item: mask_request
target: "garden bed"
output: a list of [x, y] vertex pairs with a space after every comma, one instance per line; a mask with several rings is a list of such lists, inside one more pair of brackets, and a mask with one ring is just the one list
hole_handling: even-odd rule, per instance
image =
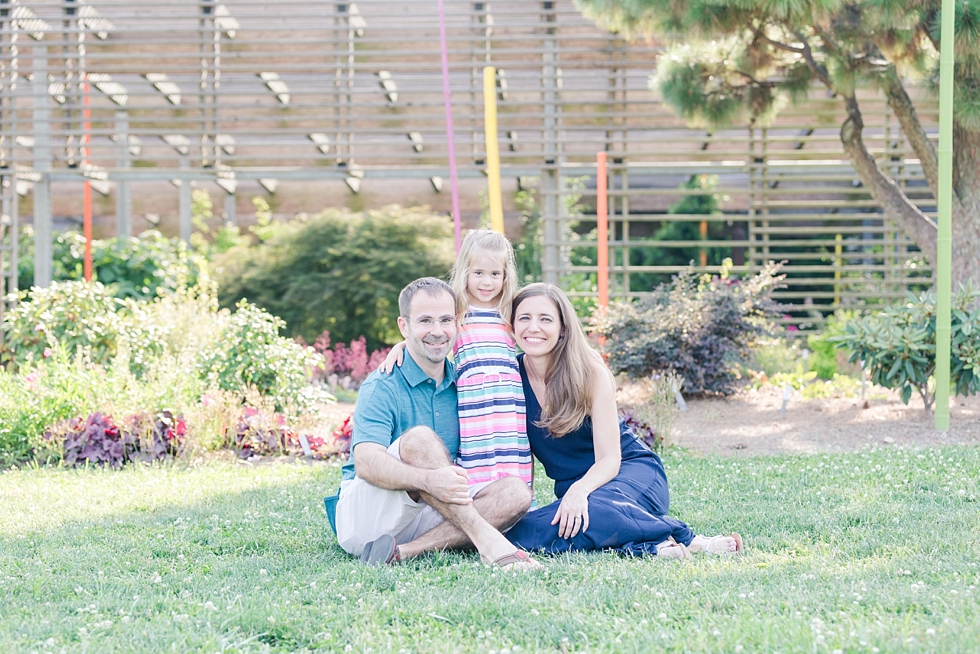
[[728, 398], [693, 399], [688, 401], [688, 410], [677, 414], [670, 438], [672, 444], [703, 454], [744, 456], [855, 451], [864, 447], [908, 445], [922, 446], [980, 444], [980, 397], [956, 398], [951, 403], [950, 431], [945, 434], [935, 431], [933, 414], [925, 412], [920, 398], [914, 397], [906, 407], [896, 393], [877, 388], [868, 392], [867, 409], [859, 398], [802, 399], [798, 392], [792, 395], [785, 413], [781, 413], [782, 390], [771, 385], [755, 390], [744, 390]]

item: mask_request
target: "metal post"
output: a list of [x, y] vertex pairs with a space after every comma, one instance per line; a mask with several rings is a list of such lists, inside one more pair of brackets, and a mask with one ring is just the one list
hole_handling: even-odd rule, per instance
[[[118, 238], [128, 238], [132, 236], [132, 206], [130, 190], [130, 184], [128, 180], [121, 179], [116, 182], [116, 234]], [[124, 111], [117, 111], [115, 115], [116, 124], [115, 128], [116, 140], [117, 168], [123, 172], [131, 167], [129, 147], [129, 128], [128, 113]]]
[[51, 208], [50, 177], [52, 162], [50, 131], [50, 113], [47, 76], [48, 72], [47, 47], [39, 44], [34, 46], [33, 71], [33, 81], [32, 86], [34, 107], [33, 112], [35, 144], [34, 149], [34, 169], [42, 176], [34, 185], [34, 202], [35, 258], [34, 285], [44, 287], [51, 284], [53, 272], [53, 251], [52, 247], [53, 229]]
[[236, 195], [233, 193], [228, 193], [225, 197], [225, 220], [226, 224], [230, 224], [237, 227], [238, 225], [236, 199]]
[[200, 66], [199, 96], [200, 108], [201, 130], [200, 150], [202, 167], [210, 167], [214, 165], [212, 148], [214, 137], [213, 124], [211, 117], [214, 103], [216, 99], [214, 92], [214, 65], [213, 50], [215, 26], [213, 20], [213, 0], [200, 0], [199, 36]]
[[[192, 192], [190, 179], [185, 178], [180, 181], [178, 201], [179, 209], [179, 237], [186, 242], [190, 243], [193, 228], [192, 215]], [[180, 171], [190, 171], [190, 165], [189, 155], [185, 154], [180, 156], [179, 167]]]
[[953, 120], [954, 86], [954, 0], [943, 0], [941, 19], [940, 106], [938, 213], [937, 259], [935, 263], [937, 296], [936, 342], [934, 426], [937, 431], [948, 431], [950, 419], [949, 403], [950, 389], [951, 315], [952, 206]]

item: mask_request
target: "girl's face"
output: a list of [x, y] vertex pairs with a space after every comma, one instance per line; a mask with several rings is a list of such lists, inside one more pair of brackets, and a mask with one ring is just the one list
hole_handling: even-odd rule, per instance
[[527, 298], [520, 303], [515, 311], [513, 322], [516, 342], [527, 355], [534, 356], [546, 355], [552, 352], [558, 343], [562, 331], [561, 320], [558, 308], [550, 298], [544, 295], [536, 295]]
[[505, 276], [505, 269], [500, 257], [489, 253], [478, 253], [473, 256], [467, 278], [466, 286], [469, 304], [477, 308], [490, 309], [498, 307]]

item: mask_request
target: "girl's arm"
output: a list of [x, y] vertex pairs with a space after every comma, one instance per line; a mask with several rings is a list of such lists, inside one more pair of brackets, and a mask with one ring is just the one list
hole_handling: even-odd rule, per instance
[[559, 535], [564, 538], [574, 537], [580, 531], [586, 531], [589, 523], [588, 506], [588, 495], [616, 477], [620, 468], [621, 456], [618, 414], [615, 397], [615, 384], [612, 375], [598, 354], [591, 350], [590, 363], [593, 370], [593, 395], [591, 412], [595, 453], [595, 462], [584, 476], [570, 487], [564, 496], [552, 524], [559, 524]]
[[382, 371], [386, 374], [390, 374], [396, 365], [400, 367], [403, 361], [403, 354], [406, 347], [406, 342], [402, 341], [391, 348], [383, 363], [381, 365], [378, 370]]

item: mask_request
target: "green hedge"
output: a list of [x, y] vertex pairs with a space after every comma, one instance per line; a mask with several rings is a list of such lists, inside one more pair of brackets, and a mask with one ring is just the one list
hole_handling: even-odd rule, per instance
[[244, 299], [286, 320], [288, 334], [301, 336], [310, 343], [326, 329], [335, 341], [347, 342], [365, 335], [369, 351], [400, 340], [397, 324], [397, 296], [401, 289], [414, 279], [425, 276], [446, 277], [454, 257], [451, 220], [424, 209], [405, 209], [394, 205], [378, 210], [355, 213], [340, 209], [330, 209], [313, 216], [302, 215], [276, 228], [266, 241], [257, 244], [239, 245], [216, 257], [214, 267], [221, 305], [229, 308]]

